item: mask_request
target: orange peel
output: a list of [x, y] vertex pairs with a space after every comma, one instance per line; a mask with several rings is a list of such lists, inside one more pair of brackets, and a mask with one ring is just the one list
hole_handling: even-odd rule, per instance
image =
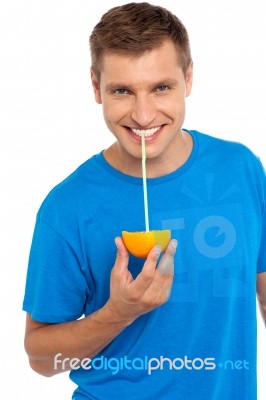
[[164, 251], [171, 238], [171, 230], [153, 230], [151, 231], [144, 231], [134, 232], [122, 231], [122, 238], [126, 248], [133, 255], [140, 258], [146, 258], [151, 250], [155, 245], [159, 245], [162, 247], [162, 251]]

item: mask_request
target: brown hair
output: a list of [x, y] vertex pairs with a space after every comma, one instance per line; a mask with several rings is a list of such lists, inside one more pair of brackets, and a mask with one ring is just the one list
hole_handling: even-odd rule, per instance
[[97, 76], [100, 77], [101, 63], [103, 55], [107, 53], [128, 54], [138, 56], [159, 46], [164, 40], [169, 39], [176, 45], [179, 62], [184, 74], [191, 62], [191, 54], [188, 33], [182, 22], [173, 14], [162, 7], [143, 2], [144, 3], [130, 3], [112, 8], [103, 15], [100, 21], [94, 28], [89, 39], [91, 55], [92, 68]]

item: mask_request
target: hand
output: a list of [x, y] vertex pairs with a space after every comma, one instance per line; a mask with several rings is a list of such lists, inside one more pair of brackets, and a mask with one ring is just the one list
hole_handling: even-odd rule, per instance
[[128, 269], [129, 255], [121, 238], [117, 237], [115, 240], [118, 251], [115, 263], [111, 273], [110, 290], [110, 298], [107, 304], [109, 310], [117, 321], [127, 321], [130, 323], [141, 315], [146, 313], [165, 303], [170, 296], [174, 273], [174, 256], [177, 245], [177, 240], [171, 239], [157, 267], [157, 261], [161, 251], [160, 246], [155, 246], [150, 252], [143, 266], [142, 270], [134, 280]]

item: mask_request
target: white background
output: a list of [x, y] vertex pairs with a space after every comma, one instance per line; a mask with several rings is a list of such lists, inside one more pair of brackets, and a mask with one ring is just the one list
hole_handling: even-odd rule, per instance
[[[108, 146], [112, 141], [112, 136], [107, 130], [101, 117], [101, 107], [95, 104], [90, 87], [88, 37], [101, 15], [110, 8], [124, 2], [112, 0], [93, 1], [87, 0], [0, 0], [0, 143], [1, 205], [0, 209], [1, 245], [0, 257], [1, 333], [0, 365], [1, 389], [6, 388], [10, 399], [33, 400], [69, 400], [74, 387], [65, 374], [48, 379], [38, 375], [29, 368], [23, 348], [24, 322], [25, 315], [21, 310], [29, 249], [37, 210], [44, 197], [50, 189], [90, 156]], [[195, 69], [195, 75], [193, 92], [187, 103], [187, 116], [185, 127], [199, 130], [222, 138], [239, 141], [250, 147], [266, 165], [265, 130], [266, 80], [266, 27], [263, 0], [164, 0], [163, 5], [179, 16], [189, 30]], [[259, 316], [259, 347], [258, 356], [259, 400], [266, 399], [266, 389], [262, 372], [266, 365], [265, 329]]]

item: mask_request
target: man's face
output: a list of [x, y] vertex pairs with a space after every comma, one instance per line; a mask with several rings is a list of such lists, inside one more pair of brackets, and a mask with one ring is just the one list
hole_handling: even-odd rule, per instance
[[167, 39], [162, 45], [138, 57], [133, 57], [129, 55], [108, 54], [104, 55], [101, 72], [100, 82], [92, 71], [92, 82], [97, 103], [102, 104], [105, 121], [109, 129], [116, 138], [120, 156], [127, 160], [141, 157], [141, 133], [145, 132], [147, 159], [158, 159], [175, 155], [172, 149], [179, 145], [181, 130], [185, 115], [185, 98], [190, 94], [192, 82], [192, 66], [190, 66], [185, 76], [179, 64], [175, 45]]

